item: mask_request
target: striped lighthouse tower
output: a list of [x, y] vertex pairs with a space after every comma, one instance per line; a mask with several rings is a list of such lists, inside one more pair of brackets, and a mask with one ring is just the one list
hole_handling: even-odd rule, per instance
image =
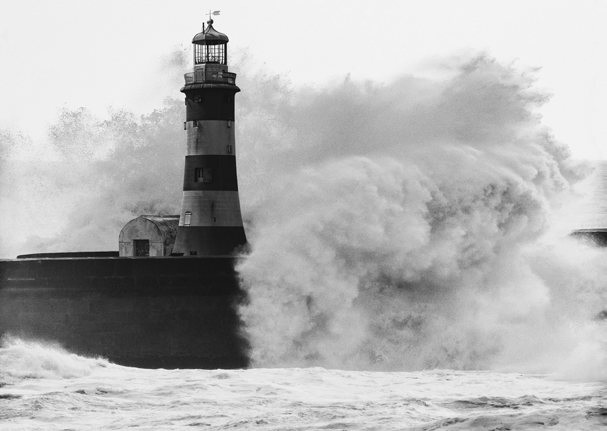
[[182, 207], [173, 255], [196, 256], [227, 255], [246, 242], [241, 214], [237, 183], [235, 134], [234, 130], [235, 94], [241, 90], [235, 84], [236, 74], [228, 72], [227, 57], [228, 36], [213, 29], [213, 21], [210, 16], [205, 29], [193, 37], [194, 70], [185, 75], [185, 86], [180, 90], [185, 94], [186, 120], [184, 127], [187, 133], [187, 153], [185, 160]]

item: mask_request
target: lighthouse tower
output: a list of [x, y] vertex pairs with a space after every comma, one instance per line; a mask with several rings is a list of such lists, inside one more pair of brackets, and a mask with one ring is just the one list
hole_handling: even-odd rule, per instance
[[228, 37], [213, 28], [213, 20], [209, 19], [205, 28], [193, 38], [194, 67], [192, 72], [185, 74], [185, 86], [180, 90], [185, 94], [186, 118], [184, 125], [187, 137], [187, 150], [185, 161], [182, 208], [174, 247], [172, 255], [196, 256], [229, 255], [235, 248], [247, 243], [242, 221], [237, 183], [234, 102], [235, 94], [241, 90], [235, 84], [236, 74], [228, 72], [227, 49]]

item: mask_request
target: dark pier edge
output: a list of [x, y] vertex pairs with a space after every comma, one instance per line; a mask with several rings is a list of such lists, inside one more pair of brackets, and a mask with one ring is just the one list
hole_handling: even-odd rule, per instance
[[80, 258], [89, 257], [119, 257], [119, 251], [93, 251], [91, 252], [65, 252], [43, 253], [39, 253], [20, 255], [17, 256], [17, 259], [50, 258], [75, 258], [82, 257]]
[[23, 338], [57, 342], [71, 352], [88, 356], [102, 356], [117, 364], [147, 368], [246, 368], [249, 364], [249, 346], [243, 334], [243, 325], [238, 313], [238, 305], [247, 300], [245, 292], [240, 288], [235, 267], [238, 257], [219, 257], [141, 258], [99, 257], [31, 258], [15, 260], [0, 260], [0, 334], [9, 334]]
[[572, 232], [571, 236], [600, 247], [607, 247], [607, 228], [588, 228], [586, 229], [578, 229]]

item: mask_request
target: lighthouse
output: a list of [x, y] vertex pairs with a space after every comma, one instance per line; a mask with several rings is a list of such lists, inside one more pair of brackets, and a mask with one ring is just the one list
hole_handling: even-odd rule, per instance
[[186, 118], [184, 125], [187, 149], [185, 158], [182, 207], [172, 256], [208, 256], [227, 255], [246, 243], [239, 200], [236, 163], [235, 122], [235, 94], [241, 90], [235, 85], [236, 74], [228, 71], [228, 37], [214, 29], [213, 20], [209, 18], [205, 29], [193, 37], [193, 71], [185, 75], [185, 86], [180, 89], [185, 94]]

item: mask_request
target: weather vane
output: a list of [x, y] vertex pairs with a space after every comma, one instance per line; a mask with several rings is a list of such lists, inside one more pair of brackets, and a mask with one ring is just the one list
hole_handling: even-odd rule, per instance
[[[207, 22], [210, 24], [213, 24], [212, 15], [219, 15], [220, 13], [220, 11], [219, 10], [215, 11], [209, 10], [209, 13], [207, 14], [209, 18]], [[205, 24], [203, 21], [202, 26], [203, 33], [205, 30]]]
[[213, 11], [209, 10], [208, 17], [209, 15], [209, 20], [212, 20], [211, 16], [220, 15], [220, 11], [219, 10], [217, 11]]

